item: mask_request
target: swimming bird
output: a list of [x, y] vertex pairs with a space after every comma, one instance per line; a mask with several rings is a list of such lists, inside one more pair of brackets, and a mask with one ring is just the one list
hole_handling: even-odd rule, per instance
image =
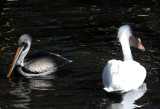
[[104, 88], [107, 92], [119, 92], [123, 93], [129, 91], [133, 89], [138, 89], [143, 83], [145, 79], [146, 75], [146, 69], [141, 65], [137, 62], [133, 60], [132, 54], [131, 52], [130, 45], [134, 47], [138, 48], [143, 51], [145, 51], [145, 49], [141, 43], [141, 41], [136, 39], [132, 34], [132, 33], [131, 29], [129, 25], [124, 25], [120, 27], [118, 31], [118, 38], [121, 44], [123, 53], [124, 59], [123, 61], [119, 60], [114, 60], [116, 59], [109, 60], [103, 71], [102, 76], [102, 80]]
[[16, 66], [19, 73], [24, 76], [44, 76], [56, 71], [61, 68], [65, 65], [73, 61], [69, 60], [65, 59], [67, 58], [62, 57], [59, 55], [58, 54], [42, 52], [36, 53], [26, 59], [25, 58], [27, 54], [28, 53], [31, 46], [32, 38], [32, 37], [27, 34], [23, 34], [19, 39], [18, 43], [19, 47], [18, 48], [14, 59], [12, 63], [11, 67], [7, 76], [7, 77], [11, 77], [10, 76], [12, 72], [15, 67]]

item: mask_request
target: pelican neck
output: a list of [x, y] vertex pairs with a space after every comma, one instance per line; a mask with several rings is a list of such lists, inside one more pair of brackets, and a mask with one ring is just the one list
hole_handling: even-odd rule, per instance
[[[122, 50], [124, 58], [124, 62], [125, 61], [133, 60], [133, 59], [130, 47], [129, 42], [128, 36], [127, 38], [126, 35], [125, 36], [121, 36], [120, 43], [121, 41]], [[123, 34], [122, 33], [122, 35], [123, 35]]]

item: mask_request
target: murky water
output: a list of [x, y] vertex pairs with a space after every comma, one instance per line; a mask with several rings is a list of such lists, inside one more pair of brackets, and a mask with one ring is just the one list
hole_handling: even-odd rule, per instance
[[[139, 1], [123, 3], [115, 1], [110, 2], [101, 0], [94, 1], [90, 0], [86, 2], [78, 0], [74, 1], [66, 0], [60, 1], [44, 0], [8, 0], [6, 1], [1, 1], [0, 8], [0, 61], [0, 108], [22, 108], [53, 109], [57, 108], [62, 109], [105, 109], [125, 108], [128, 109], [132, 106], [134, 107], [134, 102], [130, 103], [126, 103], [127, 101], [126, 96], [136, 96], [137, 98], [132, 100], [135, 101], [135, 105], [141, 105], [143, 109], [156, 109], [160, 108], [160, 63], [160, 8], [156, 1], [146, 2]], [[116, 39], [117, 33], [117, 29], [124, 24], [128, 24], [132, 27], [134, 35], [141, 38], [142, 42], [146, 49], [145, 53], [132, 47], [132, 52], [134, 59], [142, 64], [147, 69], [147, 77], [145, 81], [147, 89], [147, 91], [139, 91], [128, 93], [122, 96], [117, 94], [111, 94], [104, 91], [101, 80], [102, 71], [108, 60], [113, 59], [123, 59], [121, 48]], [[19, 77], [12, 75], [10, 79], [6, 77], [10, 66], [17, 48], [17, 42], [20, 36], [20, 35], [27, 33], [33, 37], [33, 42], [29, 54], [39, 51], [52, 52], [59, 54], [69, 59], [73, 60], [73, 63], [69, 64], [62, 70], [51, 75], [42, 78], [38, 77], [34, 78]]]

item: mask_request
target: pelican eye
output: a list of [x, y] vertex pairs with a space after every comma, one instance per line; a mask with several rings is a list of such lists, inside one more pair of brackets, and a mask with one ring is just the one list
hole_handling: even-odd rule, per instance
[[25, 47], [23, 49], [23, 51], [25, 51], [28, 45], [27, 43], [23, 42], [21, 45], [21, 47]]

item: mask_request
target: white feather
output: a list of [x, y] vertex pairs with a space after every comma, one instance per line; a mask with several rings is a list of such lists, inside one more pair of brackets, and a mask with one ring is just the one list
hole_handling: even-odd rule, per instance
[[142, 85], [146, 76], [146, 71], [144, 67], [142, 66], [137, 62], [133, 60], [129, 44], [128, 40], [130, 36], [128, 35], [132, 35], [130, 29], [131, 28], [127, 25], [125, 25], [120, 28], [118, 33], [118, 37], [120, 40], [122, 47], [122, 49], [124, 57], [124, 61], [116, 60], [113, 59], [113, 60], [108, 61], [108, 62], [103, 71], [102, 77], [102, 81], [104, 86], [104, 89], [108, 92], [118, 91], [125, 92], [129, 91], [133, 89], [138, 89], [138, 87]]

